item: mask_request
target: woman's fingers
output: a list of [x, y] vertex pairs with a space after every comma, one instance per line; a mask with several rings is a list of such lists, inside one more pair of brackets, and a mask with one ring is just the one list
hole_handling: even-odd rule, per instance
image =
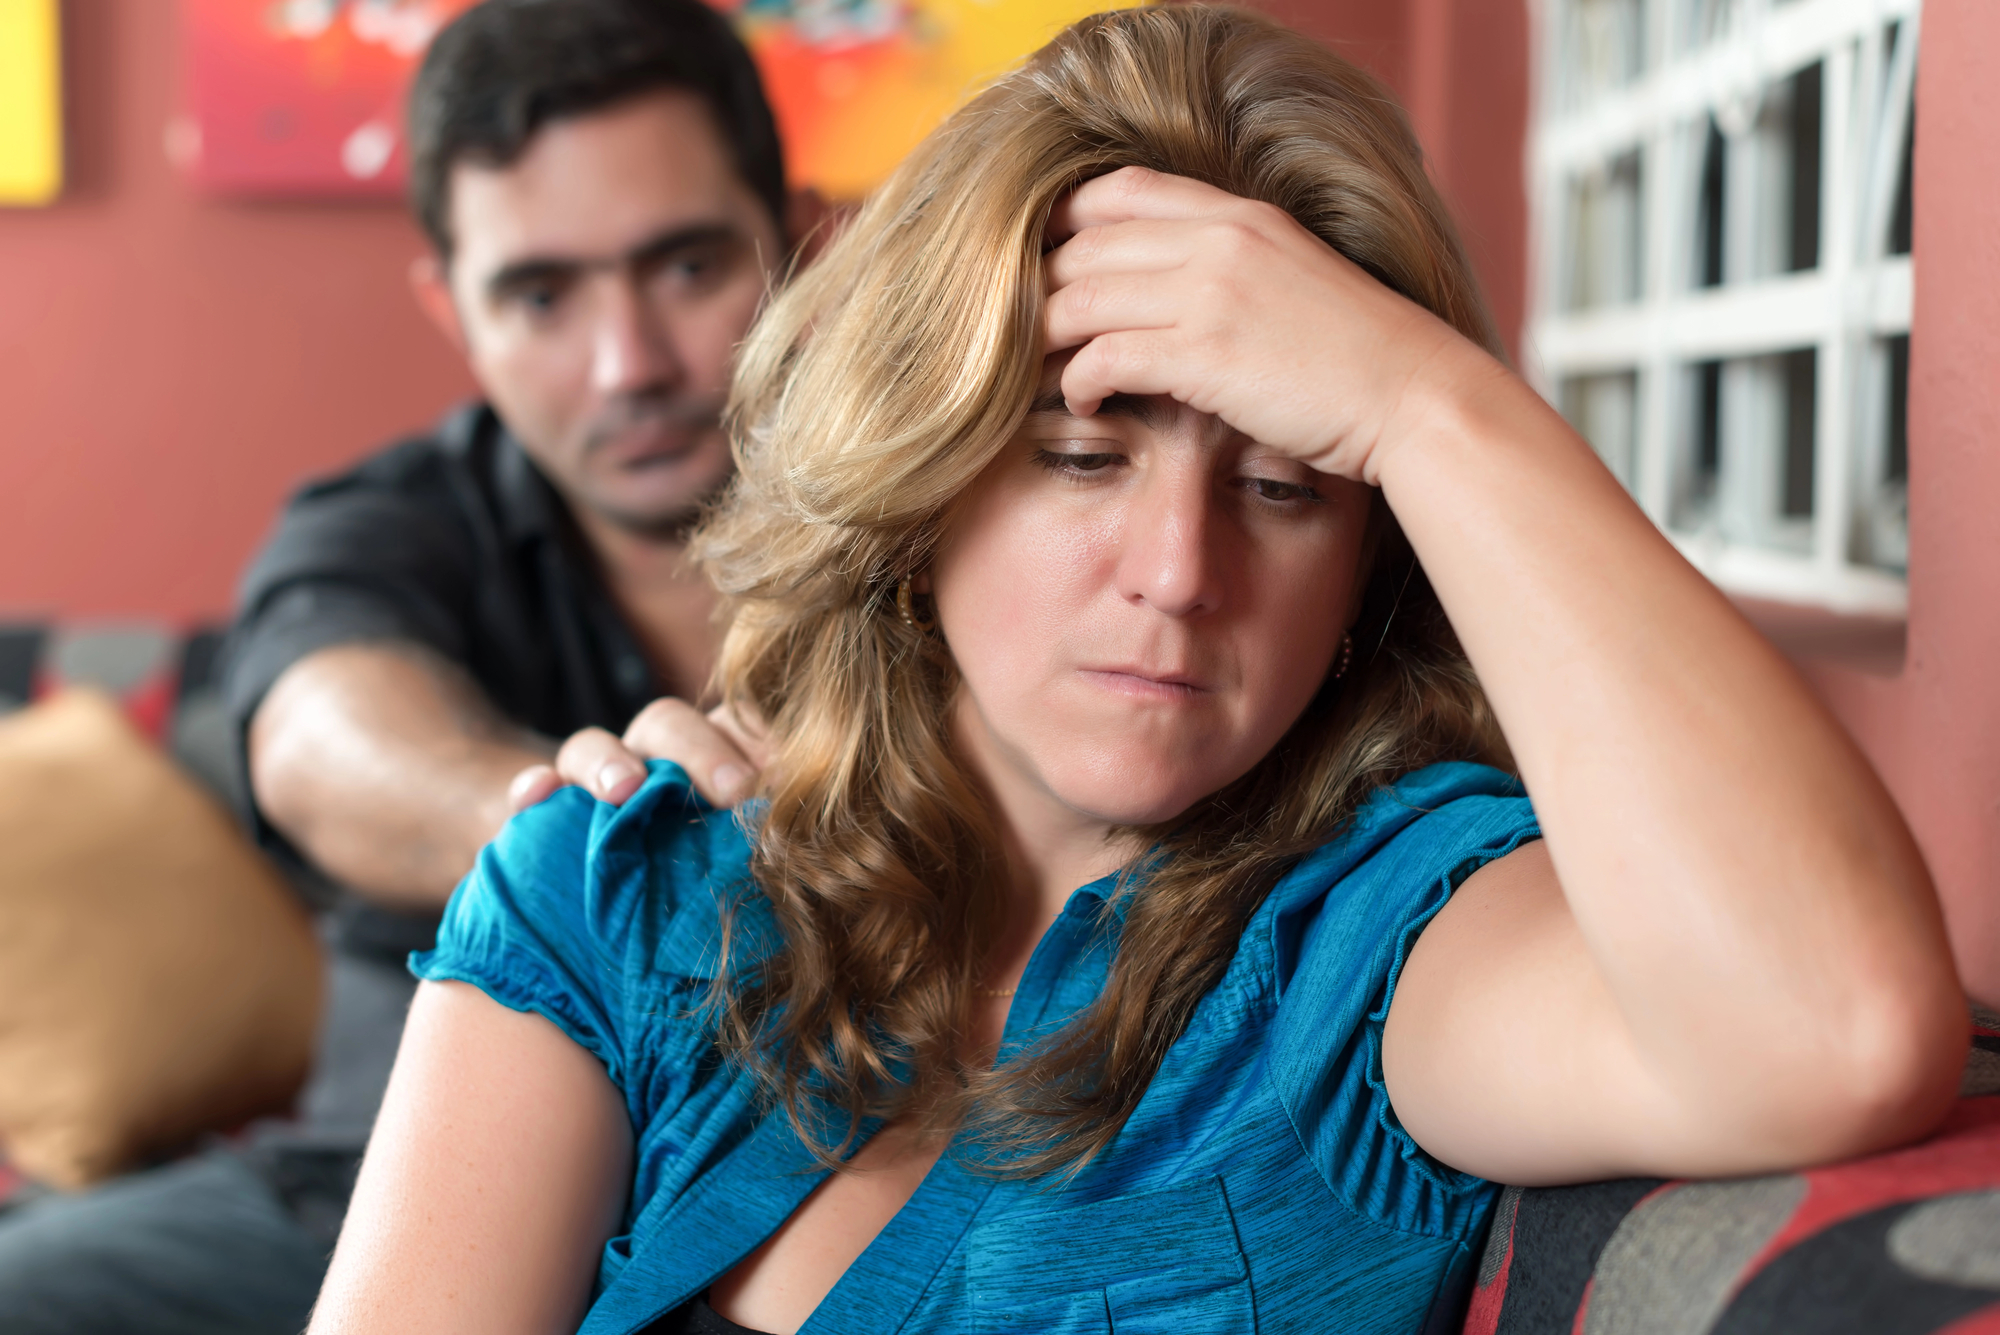
[[1093, 226], [1068, 239], [1044, 257], [1045, 291], [1052, 292], [1093, 275], [1128, 273], [1160, 273], [1184, 267], [1197, 251], [1203, 223], [1173, 221], [1145, 220]]
[[1379, 469], [1378, 451], [1421, 383], [1477, 371], [1482, 354], [1438, 356], [1462, 338], [1436, 318], [1384, 286], [1285, 212], [1194, 181], [1133, 168], [1083, 184], [1055, 210], [1049, 235], [1064, 242], [1046, 257], [1045, 350], [1077, 350], [1061, 376], [1070, 410], [1088, 416], [1111, 394], [1168, 395], [1319, 471], [1365, 481]]
[[1098, 335], [1121, 331], [1168, 329], [1176, 326], [1194, 312], [1184, 293], [1155, 273], [1094, 275], [1071, 283], [1052, 293], [1045, 304], [1045, 351], [1053, 352], [1076, 346]]
[[1058, 201], [1051, 213], [1047, 234], [1058, 245], [1090, 227], [1139, 219], [1185, 220], [1211, 216], [1243, 202], [1240, 198], [1201, 182], [1140, 167], [1126, 167], [1086, 182]]
[[1190, 402], [1198, 409], [1206, 411], [1202, 404], [1188, 399], [1184, 387], [1190, 378], [1178, 372], [1178, 363], [1173, 353], [1173, 331], [1131, 330], [1101, 334], [1092, 338], [1070, 359], [1059, 380], [1069, 410], [1078, 417], [1089, 417], [1114, 393], [1137, 395], [1167, 394]]
[[718, 807], [732, 807], [753, 792], [761, 762], [761, 720], [742, 721], [720, 709], [706, 716], [685, 701], [664, 697], [643, 709], [627, 730], [621, 748], [630, 757], [671, 760], [685, 769], [703, 797]]

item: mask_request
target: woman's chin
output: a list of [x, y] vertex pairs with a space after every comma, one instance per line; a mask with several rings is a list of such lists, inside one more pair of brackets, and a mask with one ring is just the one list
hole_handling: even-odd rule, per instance
[[1192, 785], [1165, 785], [1155, 788], [1140, 784], [1098, 781], [1056, 786], [1057, 796], [1071, 809], [1113, 826], [1144, 827], [1168, 823], [1185, 813], [1219, 785], [1199, 788]]

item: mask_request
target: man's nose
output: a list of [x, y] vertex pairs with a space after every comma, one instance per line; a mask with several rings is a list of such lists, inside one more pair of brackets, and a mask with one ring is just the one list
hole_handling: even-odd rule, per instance
[[1126, 518], [1116, 578], [1121, 597], [1171, 616], [1191, 616], [1213, 611], [1221, 605], [1223, 588], [1221, 553], [1215, 548], [1221, 534], [1212, 484], [1204, 469], [1176, 469], [1150, 479], [1137, 490]]
[[673, 388], [684, 378], [684, 369], [673, 346], [671, 333], [661, 315], [651, 308], [633, 280], [621, 275], [609, 278], [602, 285], [592, 331], [591, 388], [604, 395], [626, 394], [663, 387]]

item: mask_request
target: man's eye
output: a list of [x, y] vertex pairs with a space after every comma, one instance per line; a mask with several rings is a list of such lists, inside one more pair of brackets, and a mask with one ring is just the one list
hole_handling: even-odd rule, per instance
[[679, 248], [650, 267], [654, 278], [678, 288], [702, 290], [713, 287], [727, 275], [731, 267], [729, 250], [724, 246], [706, 245]]
[[526, 285], [513, 289], [506, 294], [505, 303], [533, 315], [544, 316], [554, 312], [561, 304], [564, 294], [564, 287], [554, 284]]

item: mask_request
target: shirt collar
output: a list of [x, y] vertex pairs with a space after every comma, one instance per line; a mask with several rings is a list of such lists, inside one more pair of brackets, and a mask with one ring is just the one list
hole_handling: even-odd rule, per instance
[[568, 520], [565, 503], [509, 430], [494, 417], [494, 490], [503, 531], [511, 543], [520, 544], [552, 536], [557, 530], [559, 519]]
[[473, 475], [488, 478], [494, 514], [501, 532], [509, 544], [518, 546], [556, 535], [572, 522], [564, 501], [490, 404], [475, 402], [460, 407], [446, 418], [438, 433], [449, 449], [459, 455]]

